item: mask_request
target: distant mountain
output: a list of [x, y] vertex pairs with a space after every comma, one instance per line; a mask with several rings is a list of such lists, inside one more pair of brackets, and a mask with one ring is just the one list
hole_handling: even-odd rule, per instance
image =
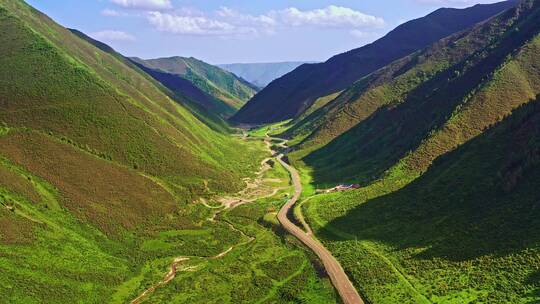
[[255, 96], [233, 117], [232, 121], [240, 123], [264, 123], [275, 122], [296, 117], [307, 111], [317, 99], [343, 90], [359, 79], [373, 72], [398, 59], [422, 49], [444, 37], [463, 30], [477, 23], [485, 20], [503, 11], [516, 5], [517, 1], [513, 0], [494, 4], [478, 5], [464, 9], [452, 9], [446, 8], [440, 9], [422, 18], [407, 22], [399, 26], [384, 37], [369, 45], [335, 56], [324, 63], [305, 65], [299, 67], [292, 72], [272, 82]]
[[247, 63], [225, 64], [218, 65], [218, 66], [239, 76], [261, 88], [265, 87], [274, 80], [292, 71], [299, 66], [306, 63], [313, 63], [311, 62], [279, 62], [275, 63]]
[[174, 57], [164, 58], [144, 60], [139, 58], [131, 58], [131, 60], [137, 64], [153, 77], [174, 92], [181, 92], [207, 109], [224, 117], [230, 117], [252, 97], [257, 92], [258, 88], [252, 84], [238, 77], [232, 73], [194, 58]]

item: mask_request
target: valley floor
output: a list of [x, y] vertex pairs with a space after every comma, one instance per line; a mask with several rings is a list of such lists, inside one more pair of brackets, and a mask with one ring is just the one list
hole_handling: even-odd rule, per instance
[[[1, 237], [13, 235], [10, 239], [0, 239], [0, 268], [3, 274], [0, 280], [0, 303], [70, 303], [82, 301], [86, 303], [294, 303], [298, 302], [321, 303], [338, 303], [338, 297], [316, 256], [283, 230], [277, 220], [277, 212], [291, 197], [292, 189], [288, 172], [272, 156], [261, 162], [261, 170], [246, 182], [247, 188], [236, 195], [197, 201], [182, 207], [182, 213], [171, 219], [178, 229], [167, 227], [139, 236], [130, 236], [127, 244], [105, 237], [94, 229], [81, 225], [68, 213], [63, 210], [53, 187], [43, 180], [29, 174], [7, 160], [0, 158], [0, 175], [15, 180], [20, 184], [29, 183], [27, 188], [37, 192], [28, 196], [45, 201], [47, 206], [37, 205], [0, 188], [0, 209], [2, 225]], [[246, 140], [259, 149], [263, 148], [260, 139]], [[27, 228], [21, 216], [36, 224], [36, 228]], [[19, 229], [13, 232], [7, 231], [9, 227]]]
[[[253, 178], [245, 180], [247, 187], [236, 195], [212, 199], [211, 201], [201, 200], [200, 204], [208, 211], [206, 220], [209, 225], [224, 225], [231, 233], [239, 235], [236, 242], [229, 245], [218, 244], [219, 239], [206, 246], [218, 246], [224, 250], [212, 256], [182, 256], [174, 257], [166, 272], [162, 272], [160, 280], [156, 268], [143, 274], [137, 288], [139, 294], [131, 303], [289, 303], [300, 301], [309, 301], [309, 303], [337, 303], [337, 295], [317, 258], [308, 250], [302, 248], [298, 241], [282, 230], [277, 221], [277, 212], [289, 198], [293, 189], [289, 181], [288, 171], [275, 158], [274, 150], [274, 156], [263, 159], [260, 170]], [[126, 295], [124, 288], [130, 288], [129, 283], [118, 291]], [[265, 145], [271, 149], [270, 139], [265, 139]], [[143, 286], [148, 287], [141, 292]]]

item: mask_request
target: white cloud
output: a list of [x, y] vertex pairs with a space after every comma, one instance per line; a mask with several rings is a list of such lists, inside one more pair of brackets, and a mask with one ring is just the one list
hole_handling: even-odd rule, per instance
[[182, 9], [164, 12], [157, 11], [147, 12], [147, 18], [150, 24], [160, 31], [183, 35], [216, 36], [230, 36], [251, 37], [263, 34], [267, 35], [272, 34], [279, 30], [285, 30], [292, 27], [310, 27], [355, 30], [365, 30], [382, 27], [385, 23], [383, 19], [360, 12], [349, 8], [332, 5], [321, 9], [303, 11], [293, 7], [281, 10], [270, 11], [264, 14], [258, 15], [245, 14], [227, 7], [223, 7], [212, 13], [194, 12], [188, 9]]
[[215, 36], [255, 37], [262, 34], [267, 35], [273, 34], [278, 30], [285, 30], [291, 27], [311, 27], [353, 30], [352, 34], [357, 36], [369, 29], [383, 27], [385, 23], [383, 19], [344, 7], [332, 5], [325, 8], [303, 11], [293, 7], [276, 11], [271, 11], [261, 15], [255, 15], [245, 14], [227, 7], [223, 7], [211, 14], [185, 9], [164, 12], [152, 11], [147, 13], [148, 22], [159, 31], [182, 35]]
[[144, 10], [159, 10], [170, 9], [173, 7], [171, 1], [172, 0], [109, 0], [113, 3], [125, 8], [139, 9]]
[[352, 28], [380, 27], [384, 26], [385, 21], [381, 18], [365, 14], [361, 12], [345, 7], [332, 5], [325, 8], [305, 11], [303, 11], [293, 7], [269, 14], [279, 17], [283, 23], [294, 26], [314, 26], [328, 28]]
[[176, 34], [193, 35], [213, 35], [217, 36], [240, 35], [254, 34], [256, 30], [252, 28], [243, 26], [237, 26], [224, 21], [217, 20], [201, 16], [194, 16], [155, 12], [150, 12], [148, 15], [148, 21], [160, 31], [168, 32]]
[[276, 25], [276, 20], [269, 16], [265, 15], [254, 16], [247, 14], [242, 14], [242, 13], [227, 7], [221, 7], [216, 14], [220, 17], [228, 20], [233, 23], [248, 24], [257, 26], [272, 26]]
[[274, 18], [267, 15], [258, 15], [256, 16], [248, 14], [244, 14], [238, 11], [231, 9], [227, 7], [222, 7], [215, 13], [216, 17], [233, 25], [237, 27], [246, 27], [250, 28], [252, 33], [259, 34], [273, 34], [275, 29], [278, 25], [278, 22]]
[[126, 14], [122, 12], [116, 10], [110, 9], [105, 9], [101, 11], [101, 15], [109, 17], [114, 17], [125, 16]]
[[95, 32], [90, 34], [90, 36], [97, 40], [103, 41], [106, 42], [122, 41], [127, 42], [135, 41], [137, 39], [132, 35], [122, 31], [110, 30], [105, 30], [103, 31]]

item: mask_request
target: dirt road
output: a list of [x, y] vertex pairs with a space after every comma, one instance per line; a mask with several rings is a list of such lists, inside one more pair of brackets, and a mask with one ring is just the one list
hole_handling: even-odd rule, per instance
[[[130, 304], [139, 304], [143, 302], [149, 295], [155, 292], [155, 290], [167, 284], [175, 278], [178, 272], [195, 271], [198, 267], [198, 265], [191, 266], [187, 266], [183, 268], [178, 267], [192, 258], [190, 257], [177, 257], [172, 262], [167, 273], [161, 281], [147, 289], [135, 299], [130, 302]], [[250, 238], [250, 240], [244, 243], [239, 244], [231, 247], [215, 256], [207, 258], [213, 260], [221, 259], [231, 252], [236, 246], [242, 245], [250, 242], [254, 240], [254, 238]]]
[[277, 218], [287, 231], [296, 237], [314, 252], [321, 260], [332, 282], [345, 304], [364, 304], [364, 302], [348, 278], [340, 264], [324, 246], [312, 236], [303, 231], [288, 219], [287, 214], [293, 207], [298, 200], [302, 191], [302, 187], [299, 174], [296, 169], [286, 163], [283, 159], [284, 154], [280, 154], [277, 159], [290, 173], [295, 190], [295, 194], [280, 211]]
[[[178, 266], [190, 259], [187, 257], [179, 257], [175, 258], [171, 265], [168, 273], [164, 276], [163, 280], [152, 286], [144, 291], [144, 292], [131, 302], [131, 304], [140, 304], [146, 297], [152, 293], [158, 288], [165, 285], [171, 281], [175, 278], [178, 271]], [[191, 268], [187, 267], [180, 271], [189, 271]]]

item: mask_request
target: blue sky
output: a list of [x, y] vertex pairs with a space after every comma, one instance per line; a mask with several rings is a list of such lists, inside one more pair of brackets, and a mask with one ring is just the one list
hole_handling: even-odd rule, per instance
[[300, 0], [138, 0], [27, 0], [27, 2], [50, 16], [64, 26], [78, 29], [112, 46], [124, 55], [151, 58], [170, 56], [193, 56], [212, 63], [298, 61], [323, 61], [334, 55], [363, 45], [377, 39], [404, 21], [420, 17], [440, 7], [464, 7], [480, 3], [492, 3], [498, 0]]

